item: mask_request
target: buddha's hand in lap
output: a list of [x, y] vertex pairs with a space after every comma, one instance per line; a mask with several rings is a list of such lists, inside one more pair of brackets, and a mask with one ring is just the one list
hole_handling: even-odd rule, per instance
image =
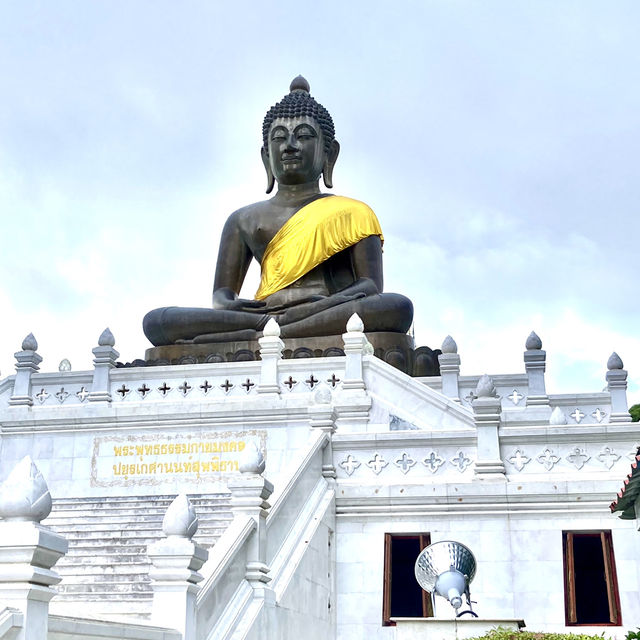
[[264, 301], [239, 298], [230, 289], [219, 289], [213, 293], [213, 309], [264, 314], [266, 304]]
[[315, 300], [311, 302], [307, 302], [288, 309], [278, 317], [279, 324], [283, 325], [292, 323], [320, 313], [326, 310], [344, 303], [365, 297], [365, 293], [361, 292], [348, 294], [338, 293]]

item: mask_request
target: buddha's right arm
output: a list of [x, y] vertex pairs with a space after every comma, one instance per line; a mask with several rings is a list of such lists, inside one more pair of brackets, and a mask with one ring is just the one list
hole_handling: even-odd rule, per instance
[[238, 211], [229, 217], [223, 229], [217, 260], [212, 299], [213, 309], [221, 309], [241, 311], [255, 311], [264, 307], [265, 302], [259, 301], [242, 299], [238, 297], [251, 260], [252, 254], [242, 236], [238, 221]]

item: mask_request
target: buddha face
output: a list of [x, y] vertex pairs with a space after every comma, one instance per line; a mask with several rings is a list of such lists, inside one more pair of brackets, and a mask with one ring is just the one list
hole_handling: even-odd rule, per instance
[[269, 162], [273, 175], [279, 184], [286, 185], [302, 184], [317, 181], [322, 173], [325, 162], [325, 156], [323, 135], [320, 127], [314, 118], [307, 116], [301, 116], [292, 118], [278, 118], [274, 120], [270, 128], [268, 138], [268, 150]]

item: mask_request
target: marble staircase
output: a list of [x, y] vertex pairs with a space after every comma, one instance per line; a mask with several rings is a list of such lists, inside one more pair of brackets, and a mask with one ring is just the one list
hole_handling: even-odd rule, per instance
[[[57, 563], [55, 569], [63, 577], [52, 605], [57, 604], [67, 611], [72, 603], [108, 601], [105, 613], [136, 613], [144, 618], [150, 609], [152, 597], [151, 582], [148, 575], [150, 564], [146, 552], [147, 546], [162, 537], [162, 518], [175, 495], [158, 495], [54, 499], [52, 513], [42, 524], [65, 536], [69, 543], [69, 552]], [[207, 548], [212, 547], [230, 522], [229, 493], [189, 494], [199, 519], [199, 527], [193, 540]]]

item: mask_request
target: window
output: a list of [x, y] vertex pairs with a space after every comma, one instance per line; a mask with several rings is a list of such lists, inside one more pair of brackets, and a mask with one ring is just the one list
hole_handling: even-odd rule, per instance
[[394, 625], [390, 617], [429, 617], [433, 616], [430, 594], [424, 591], [417, 582], [414, 571], [415, 563], [421, 550], [430, 544], [430, 534], [387, 534], [385, 536], [384, 578], [383, 593], [383, 626]]
[[600, 532], [563, 532], [564, 569], [565, 581], [565, 612], [567, 625], [621, 625], [620, 607], [611, 534], [610, 530]]

